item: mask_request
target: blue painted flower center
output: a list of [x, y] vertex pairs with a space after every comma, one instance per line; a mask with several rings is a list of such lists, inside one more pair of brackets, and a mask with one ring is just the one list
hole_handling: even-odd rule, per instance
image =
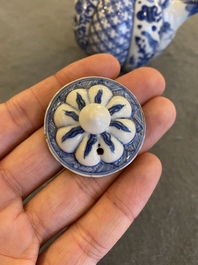
[[79, 116], [79, 121], [82, 128], [87, 132], [93, 134], [99, 134], [104, 132], [105, 131], [106, 131], [110, 124], [111, 118], [110, 114], [108, 110], [105, 106], [96, 103], [93, 103], [89, 104], [82, 109]]

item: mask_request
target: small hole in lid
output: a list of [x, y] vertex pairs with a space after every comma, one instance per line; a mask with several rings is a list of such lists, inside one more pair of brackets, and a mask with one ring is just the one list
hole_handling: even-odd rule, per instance
[[103, 148], [98, 148], [97, 151], [98, 156], [99, 155], [103, 155], [104, 153], [104, 152]]

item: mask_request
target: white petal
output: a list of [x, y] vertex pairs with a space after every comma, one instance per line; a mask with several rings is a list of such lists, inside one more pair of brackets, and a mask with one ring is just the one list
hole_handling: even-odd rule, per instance
[[87, 143], [89, 139], [89, 134], [87, 134], [82, 141], [76, 151], [75, 156], [79, 163], [86, 166], [94, 166], [98, 164], [101, 160], [100, 154], [99, 156], [97, 152], [98, 146], [98, 142], [97, 142], [93, 145], [92, 146], [91, 150], [87, 156], [85, 156], [85, 151], [87, 144]]
[[106, 107], [109, 109], [113, 107], [114, 106], [122, 106], [122, 108], [118, 111], [111, 115], [113, 116], [110, 117], [115, 118], [127, 118], [131, 116], [131, 113], [132, 109], [130, 104], [124, 97], [120, 96], [114, 96], [107, 105]]
[[78, 95], [81, 96], [86, 106], [89, 103], [88, 94], [86, 89], [76, 89], [72, 91], [68, 94], [68, 95], [66, 99], [66, 103], [72, 106], [73, 107], [78, 110], [81, 110], [81, 108], [79, 108], [79, 105], [77, 101]]
[[136, 133], [136, 128], [135, 124], [132, 120], [128, 119], [116, 119], [112, 121], [117, 121], [121, 123], [126, 127], [128, 128], [130, 132], [117, 128], [114, 126], [109, 126], [108, 131], [109, 133], [113, 135], [120, 141], [124, 144], [126, 144], [130, 142], [134, 137]]
[[[109, 101], [112, 97], [113, 95], [110, 89], [109, 90], [106, 86], [102, 85], [94, 85], [96, 86], [92, 86], [89, 90], [88, 92], [89, 94], [90, 102], [92, 103], [97, 103], [101, 104], [105, 106]], [[102, 92], [101, 101], [102, 102], [96, 102], [95, 99], [95, 98], [99, 91]]]
[[59, 129], [58, 130], [56, 136], [56, 140], [59, 147], [64, 151], [68, 153], [73, 153], [76, 149], [79, 144], [82, 140], [83, 137], [85, 133], [80, 133], [78, 134], [74, 137], [68, 139], [64, 141], [62, 141], [63, 136], [68, 133], [71, 129], [75, 128], [77, 126], [66, 126], [68, 127], [63, 127]]
[[99, 142], [101, 150], [103, 150], [103, 155], [102, 153], [101, 158], [104, 162], [108, 163], [112, 163], [118, 160], [119, 160], [123, 153], [124, 149], [123, 145], [113, 136], [111, 136], [111, 140], [113, 143], [115, 147], [115, 150], [112, 152], [110, 148], [104, 141], [101, 136]]
[[72, 107], [67, 104], [61, 104], [56, 110], [54, 115], [54, 119], [55, 125], [59, 128], [64, 126], [73, 125], [77, 125], [78, 121], [77, 121], [70, 116], [69, 117], [66, 113], [66, 111], [70, 112], [74, 112], [78, 117], [79, 115], [79, 111], [76, 110]]

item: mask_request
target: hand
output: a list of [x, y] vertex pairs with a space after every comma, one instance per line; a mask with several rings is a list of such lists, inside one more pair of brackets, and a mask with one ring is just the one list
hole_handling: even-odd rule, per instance
[[[147, 152], [173, 124], [175, 117], [175, 108], [169, 100], [160, 96], [164, 89], [165, 85], [163, 77], [156, 70], [149, 68], [142, 68], [117, 78], [120, 69], [117, 61], [111, 55], [95, 55], [74, 63], [38, 84], [14, 97], [6, 103], [0, 105], [0, 234], [0, 265], [31, 265], [36, 264], [40, 265], [85, 264], [96, 264], [112, 247], [123, 234], [140, 212], [151, 195], [159, 179], [161, 172], [161, 163], [155, 156]], [[147, 130], [144, 144], [138, 157], [124, 171], [102, 178], [90, 178], [82, 177], [62, 168], [60, 164], [53, 158], [47, 147], [43, 130], [44, 113], [49, 102], [55, 93], [64, 85], [71, 81], [81, 77], [98, 75], [115, 79], [130, 89], [142, 105], [146, 120]], [[66, 226], [67, 228], [48, 248], [39, 255], [39, 248], [52, 237]], [[44, 183], [57, 174], [59, 174], [24, 205], [23, 200]]]

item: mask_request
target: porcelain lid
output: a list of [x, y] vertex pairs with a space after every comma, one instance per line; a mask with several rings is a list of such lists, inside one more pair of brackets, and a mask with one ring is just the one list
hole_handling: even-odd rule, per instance
[[110, 79], [101, 77], [86, 77], [75, 81], [64, 86], [54, 97], [50, 103], [46, 112], [44, 125], [47, 142], [50, 150], [54, 156], [63, 166], [76, 173], [84, 176], [97, 177], [111, 174], [127, 166], [137, 155], [142, 145], [145, 135], [145, 125], [143, 113], [140, 105], [134, 95], [125, 87], [119, 83]]

